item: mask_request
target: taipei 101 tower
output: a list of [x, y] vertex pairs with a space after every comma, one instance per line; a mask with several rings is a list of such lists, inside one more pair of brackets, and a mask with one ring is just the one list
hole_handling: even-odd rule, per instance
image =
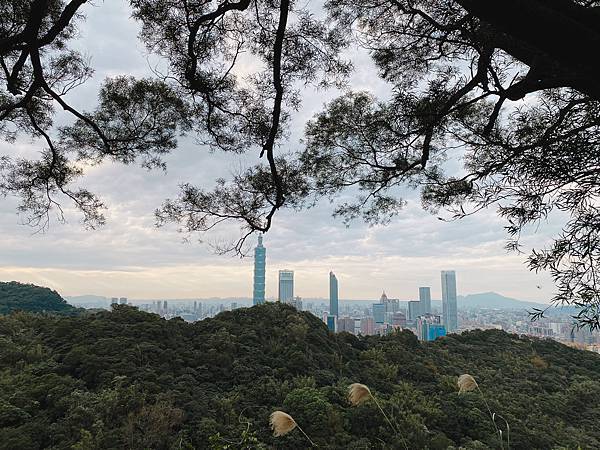
[[258, 243], [254, 253], [254, 278], [253, 301], [253, 305], [261, 304], [265, 302], [265, 280], [266, 258], [266, 249], [262, 243], [263, 238], [260, 234], [258, 237]]

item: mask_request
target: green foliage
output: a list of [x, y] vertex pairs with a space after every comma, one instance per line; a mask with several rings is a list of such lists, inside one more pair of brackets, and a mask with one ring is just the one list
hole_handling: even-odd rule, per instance
[[411, 449], [475, 449], [500, 448], [482, 396], [475, 391], [458, 396], [456, 382], [458, 375], [469, 372], [476, 378], [491, 409], [507, 419], [511, 427], [511, 449], [600, 448], [600, 408], [597, 403], [600, 390], [600, 357], [550, 341], [522, 338], [497, 331], [475, 331], [447, 337], [431, 343], [419, 343], [409, 331], [385, 337], [359, 338], [345, 334], [332, 335], [318, 318], [282, 304], [267, 304], [223, 313], [193, 325], [177, 319], [167, 320], [121, 304], [111, 312], [69, 317], [15, 313], [0, 317], [0, 446], [2, 450], [51, 448], [66, 449], [306, 449], [308, 444], [298, 429], [278, 439], [272, 436], [267, 419], [273, 410], [287, 411], [321, 449], [377, 449], [404, 448], [400, 437], [392, 431], [372, 400], [352, 408], [346, 400], [347, 386], [354, 381], [367, 384]]
[[0, 282], [0, 314], [7, 314], [13, 311], [46, 312], [65, 314], [72, 314], [77, 313], [77, 309], [67, 303], [57, 292], [45, 287], [41, 287], [30, 284], [25, 284], [14, 282]]

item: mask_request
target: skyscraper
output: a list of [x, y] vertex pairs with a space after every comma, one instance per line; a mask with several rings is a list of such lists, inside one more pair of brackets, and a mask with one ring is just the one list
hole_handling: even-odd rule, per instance
[[287, 302], [293, 299], [294, 295], [294, 272], [290, 270], [279, 270], [279, 277], [278, 300], [281, 302]]
[[408, 304], [408, 319], [412, 321], [416, 320], [419, 316], [423, 315], [422, 307], [422, 303], [419, 301], [409, 301]]
[[431, 296], [430, 287], [419, 287], [419, 300], [421, 304], [421, 314], [431, 314]]
[[254, 276], [253, 299], [253, 305], [261, 304], [265, 302], [265, 281], [266, 259], [266, 249], [262, 243], [263, 238], [260, 234], [258, 237], [258, 243], [254, 253]]
[[443, 317], [443, 323], [448, 333], [456, 330], [458, 326], [457, 321], [457, 304], [456, 281], [456, 276], [455, 271], [442, 271], [441, 274], [442, 301]]
[[385, 321], [386, 305], [383, 303], [376, 303], [372, 305], [373, 317], [376, 324], [383, 324]]
[[331, 315], [339, 316], [339, 309], [338, 286], [338, 282], [337, 278], [331, 270], [329, 274], [330, 307], [329, 307]]

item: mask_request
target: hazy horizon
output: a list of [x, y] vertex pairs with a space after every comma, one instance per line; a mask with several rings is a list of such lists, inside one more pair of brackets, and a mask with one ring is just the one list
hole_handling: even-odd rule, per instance
[[[225, 297], [198, 297], [180, 298], [176, 297], [134, 298], [127, 297], [128, 302], [137, 302], [160, 301], [189, 302], [198, 301], [207, 302], [230, 301], [243, 301], [252, 302], [252, 296], [229, 296]], [[476, 292], [464, 294], [458, 294], [458, 298], [465, 298], [471, 296], [491, 294], [498, 295], [513, 300], [524, 302], [538, 303], [543, 305], [548, 303], [527, 299], [508, 297], [499, 292], [489, 291], [487, 292]], [[117, 296], [113, 296], [86, 293], [88, 294], [69, 295], [62, 296], [67, 300], [76, 299], [83, 297], [88, 297], [92, 298], [99, 297], [109, 300]], [[379, 298], [340, 298], [339, 302], [377, 302]], [[330, 300], [326, 297], [303, 297], [302, 300], [308, 302], [318, 301], [327, 302]], [[397, 299], [401, 302], [405, 302], [418, 300], [418, 297], [408, 298], [399, 298], [390, 295], [389, 298], [393, 299]], [[273, 302], [278, 301], [276, 297], [268, 297], [264, 300], [268, 302]], [[431, 301], [438, 302], [442, 302], [441, 298], [432, 297]]]

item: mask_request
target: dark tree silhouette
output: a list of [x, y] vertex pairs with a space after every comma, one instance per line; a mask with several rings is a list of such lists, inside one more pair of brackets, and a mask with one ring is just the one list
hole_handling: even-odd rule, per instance
[[[52, 209], [60, 211], [61, 195], [75, 201], [89, 227], [103, 223], [102, 203], [91, 191], [71, 188], [73, 180], [82, 175], [79, 162], [99, 163], [107, 158], [126, 163], [140, 162], [146, 167], [163, 167], [161, 156], [175, 148], [178, 133], [192, 133], [210, 149], [229, 152], [256, 152], [259, 163], [227, 180], [218, 180], [213, 192], [185, 183], [178, 198], [167, 200], [157, 212], [158, 224], [174, 221], [190, 232], [204, 232], [232, 219], [241, 225], [240, 238], [221, 250], [243, 252], [245, 239], [255, 231], [268, 231], [279, 208], [303, 208], [323, 197], [335, 197], [350, 188], [356, 201], [337, 206], [335, 213], [348, 220], [362, 216], [368, 223], [388, 222], [404, 205], [396, 188], [407, 185], [420, 190], [425, 208], [450, 210], [454, 219], [493, 206], [508, 221], [509, 248], [519, 250], [519, 236], [524, 227], [544, 221], [554, 210], [566, 213], [565, 227], [551, 247], [533, 252], [528, 261], [532, 270], [550, 270], [558, 285], [555, 302], [581, 305], [580, 323], [599, 327], [600, 225], [599, 221], [600, 163], [598, 136], [600, 89], [597, 84], [600, 17], [597, 1], [552, 0], [500, 1], [437, 0], [329, 1], [311, 5], [290, 0], [189, 1], [131, 0], [134, 16], [142, 25], [141, 39], [148, 49], [169, 61], [169, 74], [151, 79], [116, 78], [104, 81], [96, 111], [77, 111], [66, 102], [65, 94], [92, 75], [83, 57], [67, 47], [86, 2], [49, 0], [9, 1], [0, 5], [0, 52], [2, 87], [0, 94], [0, 131], [6, 140], [25, 134], [42, 139], [45, 149], [39, 162], [4, 156], [0, 162], [0, 192], [21, 196], [21, 210], [35, 226], [47, 226]], [[343, 87], [352, 65], [341, 56], [351, 43], [369, 51], [382, 79], [390, 85], [389, 97], [378, 100], [368, 93], [346, 91], [306, 125], [305, 147], [299, 153], [282, 153], [290, 119], [301, 103], [301, 85]], [[75, 116], [70, 126], [52, 127], [53, 110], [59, 106]]]

